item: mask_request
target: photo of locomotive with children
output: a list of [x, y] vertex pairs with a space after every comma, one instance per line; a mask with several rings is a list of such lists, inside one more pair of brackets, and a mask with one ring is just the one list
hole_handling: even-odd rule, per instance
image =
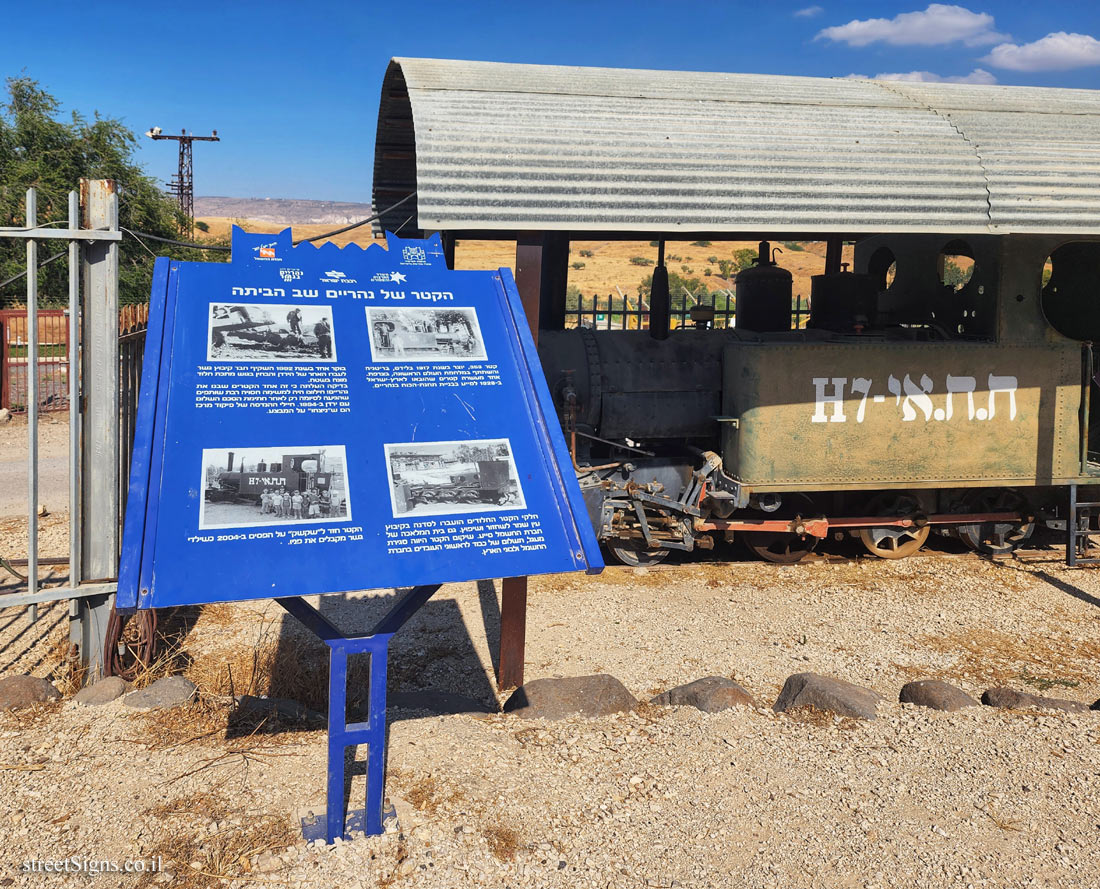
[[345, 470], [344, 446], [327, 446], [300, 453], [281, 453], [275, 448], [253, 448], [234, 451], [212, 449], [203, 451], [203, 473], [204, 491], [200, 528], [219, 528], [314, 522], [350, 519]]

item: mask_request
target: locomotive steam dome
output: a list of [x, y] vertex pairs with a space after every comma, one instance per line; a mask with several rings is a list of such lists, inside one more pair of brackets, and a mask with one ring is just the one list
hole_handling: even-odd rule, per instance
[[794, 278], [790, 272], [777, 266], [771, 257], [771, 249], [768, 241], [760, 241], [759, 253], [754, 265], [739, 272], [735, 279], [736, 309], [736, 324], [738, 328], [758, 332], [788, 331], [791, 327], [791, 303]]
[[841, 272], [811, 276], [810, 327], [837, 332], [849, 332], [856, 328], [865, 328], [875, 325], [877, 310], [877, 290], [874, 278], [870, 275], [848, 272], [846, 262]]

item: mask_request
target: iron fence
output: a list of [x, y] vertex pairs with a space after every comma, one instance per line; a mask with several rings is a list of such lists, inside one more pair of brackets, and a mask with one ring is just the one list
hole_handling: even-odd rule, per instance
[[[37, 375], [37, 390], [40, 409], [50, 411], [62, 410], [68, 407], [69, 327], [68, 309], [40, 309], [37, 313]], [[7, 408], [15, 412], [25, 412], [27, 407], [30, 362], [28, 316], [25, 309], [1, 309], [0, 314], [0, 408]]]
[[[565, 328], [584, 327], [597, 330], [647, 330], [649, 325], [650, 308], [643, 297], [626, 294], [621, 292], [617, 294], [578, 296], [575, 305], [567, 304], [565, 312]], [[697, 297], [687, 294], [670, 307], [670, 326], [673, 330], [703, 327], [715, 329], [735, 328], [736, 306], [732, 293], [728, 291], [716, 291], [704, 296]], [[806, 327], [809, 316], [809, 300], [799, 295], [792, 299], [792, 327], [797, 329]], [[697, 312], [695, 318], [692, 314], [692, 309], [709, 308], [714, 312], [711, 319]]]

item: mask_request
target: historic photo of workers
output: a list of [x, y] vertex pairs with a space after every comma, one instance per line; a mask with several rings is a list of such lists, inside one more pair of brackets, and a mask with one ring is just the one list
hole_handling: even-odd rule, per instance
[[244, 304], [212, 303], [210, 307], [207, 361], [214, 362], [248, 361], [257, 363], [276, 362], [312, 363], [336, 361], [331, 307], [299, 304]]
[[199, 529], [254, 527], [349, 521], [351, 517], [344, 446], [274, 446], [263, 448], [230, 448], [204, 449], [202, 453], [202, 497]]
[[471, 308], [366, 308], [366, 314], [370, 337], [372, 360], [376, 362], [437, 362], [482, 361], [487, 357], [475, 309]]
[[525, 502], [509, 441], [505, 439], [385, 444], [393, 513], [395, 517], [462, 514], [525, 509]]

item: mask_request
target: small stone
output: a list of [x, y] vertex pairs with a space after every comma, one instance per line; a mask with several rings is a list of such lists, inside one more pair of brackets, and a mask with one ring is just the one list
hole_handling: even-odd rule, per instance
[[875, 719], [877, 706], [883, 699], [877, 693], [836, 678], [813, 673], [799, 673], [791, 676], [787, 679], [772, 709], [777, 713], [807, 707], [854, 718]]
[[986, 705], [1006, 709], [1025, 709], [1029, 708], [1052, 709], [1068, 712], [1086, 712], [1090, 709], [1086, 704], [1075, 701], [1041, 696], [1002, 687], [996, 687], [987, 690], [982, 694], [981, 702]]
[[28, 707], [34, 704], [58, 700], [61, 696], [57, 689], [48, 680], [27, 675], [21, 675], [0, 678], [0, 709], [19, 709]]
[[903, 686], [899, 695], [899, 701], [942, 711], [953, 711], [972, 706], [978, 706], [979, 702], [960, 690], [940, 680], [912, 681]]
[[261, 873], [271, 873], [278, 870], [283, 866], [283, 862], [281, 858], [270, 851], [265, 851], [258, 854], [255, 864], [255, 870]]
[[104, 705], [117, 699], [129, 690], [129, 683], [117, 676], [104, 678], [82, 689], [75, 694], [73, 700], [84, 706], [97, 706]]
[[123, 698], [123, 704], [129, 707], [141, 709], [160, 709], [173, 707], [188, 703], [194, 698], [197, 688], [191, 681], [181, 676], [169, 676], [156, 681], [146, 688], [131, 692]]
[[716, 712], [736, 706], [756, 707], [756, 703], [751, 694], [741, 685], [725, 677], [711, 676], [675, 687], [651, 699], [651, 704], [677, 706], [693, 706], [704, 712]]
[[602, 716], [632, 710], [638, 702], [619, 681], [610, 675], [597, 674], [589, 676], [539, 679], [525, 684], [516, 690], [504, 705], [503, 710], [524, 718], [544, 718], [554, 720], [577, 714], [584, 716]]

